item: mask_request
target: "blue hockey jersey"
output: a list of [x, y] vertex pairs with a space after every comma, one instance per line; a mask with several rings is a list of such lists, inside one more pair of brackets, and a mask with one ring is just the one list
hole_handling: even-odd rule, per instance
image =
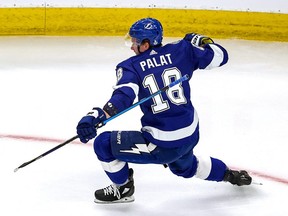
[[[186, 74], [191, 78], [195, 70], [200, 69], [209, 69], [221, 66], [228, 61], [228, 55], [226, 50], [221, 46], [217, 44], [206, 44], [204, 48], [193, 46], [189, 40], [184, 39], [161, 47], [154, 47], [138, 55], [132, 57], [118, 64], [116, 68], [117, 82], [112, 95], [109, 101], [117, 108], [118, 112], [120, 112], [133, 104], [134, 100], [138, 97], [138, 101], [148, 96], [181, 77]], [[198, 130], [198, 117], [190, 99], [190, 86], [189, 81], [185, 81], [168, 89], [165, 93], [159, 94], [152, 99], [145, 102], [140, 105], [143, 115], [141, 119], [142, 127], [142, 133], [147, 140], [156, 145], [169, 148], [174, 147], [178, 147], [193, 140], [193, 136]]]

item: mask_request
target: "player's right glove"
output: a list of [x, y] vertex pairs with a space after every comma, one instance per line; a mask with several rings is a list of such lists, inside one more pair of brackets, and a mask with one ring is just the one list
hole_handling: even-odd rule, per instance
[[91, 112], [90, 112], [80, 120], [77, 126], [77, 133], [81, 142], [83, 143], [87, 143], [89, 140], [95, 137], [96, 137], [97, 133], [96, 125], [105, 120], [106, 120], [106, 116], [104, 112], [101, 108], [93, 108]]
[[190, 41], [194, 46], [203, 47], [204, 45], [214, 43], [214, 41], [209, 37], [195, 33], [189, 33], [185, 35], [184, 39]]

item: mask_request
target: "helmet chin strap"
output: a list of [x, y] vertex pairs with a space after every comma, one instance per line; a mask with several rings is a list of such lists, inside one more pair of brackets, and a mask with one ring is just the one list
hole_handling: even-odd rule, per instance
[[140, 45], [137, 45], [137, 49], [140, 55], [141, 52], [140, 49]]

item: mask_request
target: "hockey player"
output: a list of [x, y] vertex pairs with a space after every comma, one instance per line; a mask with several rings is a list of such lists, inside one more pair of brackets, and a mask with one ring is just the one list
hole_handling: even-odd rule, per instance
[[131, 106], [135, 98], [139, 100], [152, 94], [172, 82], [187, 74], [190, 79], [196, 69], [210, 69], [224, 65], [228, 60], [228, 54], [225, 49], [210, 38], [196, 33], [188, 33], [182, 40], [162, 46], [163, 31], [161, 23], [157, 20], [152, 18], [144, 18], [134, 23], [129, 30], [129, 36], [132, 44], [131, 48], [136, 55], [118, 64], [116, 68], [117, 83], [111, 97], [103, 108], [96, 107], [80, 120], [77, 126], [77, 133], [82, 143], [86, 143], [95, 136], [94, 145], [94, 150], [104, 170], [113, 183], [107, 187], [95, 191], [95, 203], [134, 202], [134, 187], [133, 172], [128, 163], [149, 164], [167, 164], [173, 174], [186, 178], [197, 177], [204, 180], [229, 182], [234, 185], [242, 186], [251, 184], [251, 178], [246, 171], [230, 170], [221, 160], [210, 157], [197, 157], [192, 153], [199, 140], [199, 122], [197, 113], [190, 100], [190, 85], [188, 81], [176, 85], [169, 89], [166, 93], [160, 94], [140, 105], [143, 115], [141, 119], [142, 127], [141, 131], [110, 131], [104, 132], [97, 136], [95, 125]]

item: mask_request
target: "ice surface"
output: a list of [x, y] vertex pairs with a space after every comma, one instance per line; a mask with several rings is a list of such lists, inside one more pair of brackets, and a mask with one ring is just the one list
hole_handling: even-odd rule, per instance
[[[236, 215], [288, 216], [287, 198], [288, 192], [287, 150], [288, 132], [288, 43], [233, 40], [214, 40], [227, 48], [230, 54], [230, 62], [224, 67], [208, 71], [196, 71], [191, 81], [192, 89], [192, 100], [199, 114], [201, 138], [195, 152], [199, 154], [207, 154], [221, 159], [233, 167], [246, 169], [254, 173], [255, 180], [264, 184], [245, 187], [239, 187], [224, 183], [207, 182], [195, 178], [183, 179], [171, 174], [169, 170], [157, 165], [131, 165], [135, 172], [136, 202], [128, 204], [100, 205], [93, 202], [94, 190], [110, 184], [93, 152], [91, 142], [86, 145], [74, 142], [31, 164], [15, 173], [14, 169], [23, 163], [32, 159], [75, 135], [75, 127], [80, 118], [94, 106], [102, 106], [110, 96], [116, 79], [114, 70], [117, 63], [132, 55], [132, 51], [127, 48], [119, 37], [0, 37], [0, 93], [1, 97], [0, 128], [0, 155], [1, 177], [0, 183], [1, 215], [28, 215], [32, 216], [71, 215], [99, 216], [156, 215], [180, 215], [215, 216]], [[110, 122], [100, 130], [140, 129], [139, 119], [141, 115], [139, 108], [136, 108]], [[165, 42], [176, 40], [170, 37]]]

